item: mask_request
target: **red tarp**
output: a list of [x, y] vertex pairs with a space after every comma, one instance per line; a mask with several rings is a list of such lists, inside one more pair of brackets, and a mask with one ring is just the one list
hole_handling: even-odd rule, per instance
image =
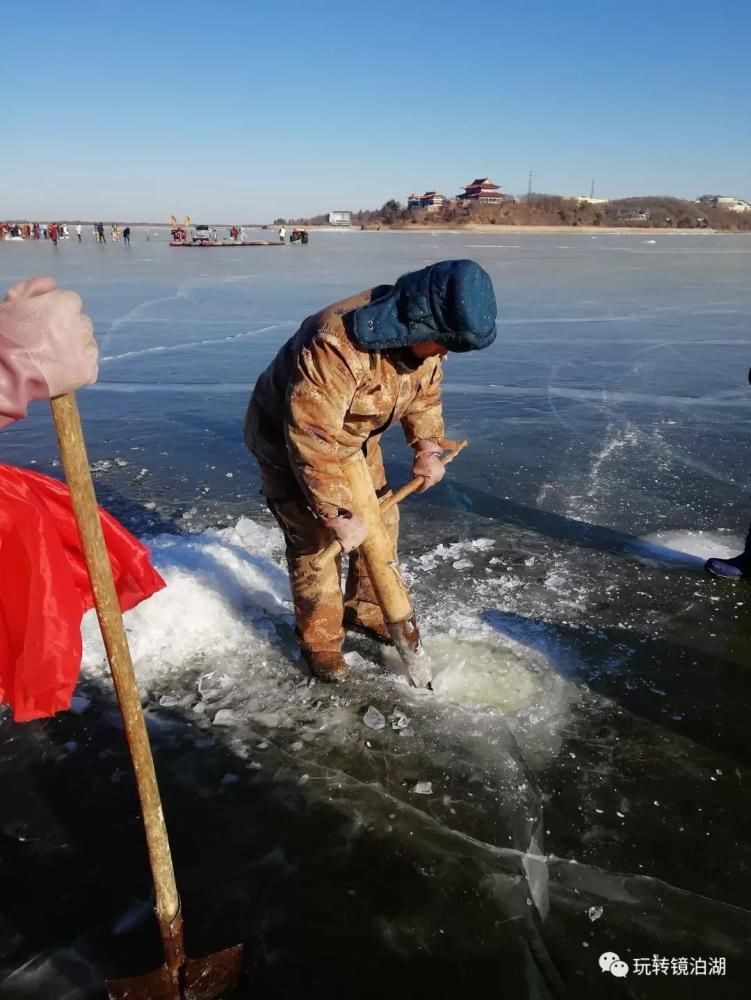
[[[82, 614], [94, 604], [67, 487], [48, 476], [0, 464], [0, 702], [10, 704], [15, 721], [21, 722], [48, 716], [68, 708], [79, 675], [82, 649], [80, 630]], [[150, 563], [148, 550], [113, 517], [100, 509], [103, 530], [122, 611], [128, 610], [166, 585]]]

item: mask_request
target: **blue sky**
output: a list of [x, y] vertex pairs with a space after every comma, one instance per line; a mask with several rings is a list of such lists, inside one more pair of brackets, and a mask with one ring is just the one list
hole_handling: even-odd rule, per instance
[[693, 0], [518, 0], [465, 3], [418, 0], [213, 0], [35, 1], [10, 0], [4, 9], [0, 69], [3, 152], [0, 216], [160, 219], [187, 212], [197, 221], [267, 220], [340, 208], [376, 207], [391, 196], [403, 200], [412, 190], [436, 189], [452, 195], [476, 175], [488, 175], [510, 193], [524, 192], [532, 168], [535, 190], [565, 194], [588, 193], [592, 175], [602, 196], [672, 193], [689, 198], [708, 191], [751, 198], [751, 60], [748, 47], [751, 4], [724, 0], [710, 4]]

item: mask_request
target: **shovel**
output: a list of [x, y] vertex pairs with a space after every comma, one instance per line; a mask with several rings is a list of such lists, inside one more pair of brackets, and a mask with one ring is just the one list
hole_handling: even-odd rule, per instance
[[[368, 529], [368, 534], [360, 549], [375, 594], [384, 616], [384, 620], [392, 640], [406, 668], [410, 680], [415, 687], [429, 688], [432, 678], [430, 662], [425, 654], [409, 596], [400, 574], [394, 549], [383, 524], [382, 512], [391, 508], [416, 491], [423, 483], [423, 477], [417, 477], [379, 504], [364, 455], [359, 451], [352, 460], [343, 463], [342, 468], [351, 490], [354, 510]], [[313, 562], [314, 568], [319, 568], [335, 558], [341, 551], [340, 544], [334, 540]], [[466, 445], [466, 441], [453, 443], [441, 460], [447, 466]]]
[[[379, 508], [381, 512], [387, 511], [418, 490], [424, 481], [422, 476], [417, 476], [401, 487], [395, 492], [379, 501]], [[319, 570], [338, 557], [342, 550], [338, 541], [334, 540], [319, 553], [311, 562], [314, 569]], [[467, 440], [457, 441], [450, 441], [445, 442], [447, 448], [446, 452], [440, 460], [444, 466], [449, 465], [468, 444]]]
[[176, 885], [167, 833], [152, 755], [108, 555], [104, 541], [75, 394], [70, 393], [50, 400], [60, 452], [89, 575], [97, 613], [130, 751], [140, 802], [155, 893], [155, 910], [166, 962], [156, 970], [141, 975], [107, 982], [109, 1000], [211, 1000], [228, 995], [238, 983], [242, 969], [242, 946], [236, 946], [196, 960], [189, 959], [185, 956], [181, 907]]

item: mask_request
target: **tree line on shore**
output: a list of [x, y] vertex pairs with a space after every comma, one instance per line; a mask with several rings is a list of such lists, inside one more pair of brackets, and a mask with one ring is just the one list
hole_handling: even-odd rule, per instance
[[[448, 202], [436, 210], [408, 209], [396, 200], [389, 200], [380, 209], [352, 211], [352, 225], [365, 228], [382, 227], [406, 229], [413, 225], [458, 226], [469, 224], [551, 226], [573, 226], [698, 229], [707, 228], [731, 231], [751, 231], [751, 212], [744, 213], [668, 196], [630, 197], [599, 204], [555, 195], [532, 194], [523, 200], [509, 200], [496, 205]], [[277, 220], [289, 225], [328, 225], [328, 214], [322, 214], [308, 218]]]

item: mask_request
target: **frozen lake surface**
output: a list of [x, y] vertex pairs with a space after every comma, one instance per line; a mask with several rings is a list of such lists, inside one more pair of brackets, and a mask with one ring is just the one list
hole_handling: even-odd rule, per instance
[[[195, 954], [243, 939], [249, 958], [249, 997], [454, 996], [457, 988], [482, 986], [507, 997], [614, 996], [615, 980], [599, 968], [598, 955], [726, 957], [725, 978], [628, 975], [616, 988], [629, 997], [747, 997], [750, 967], [751, 850], [748, 845], [750, 592], [703, 576], [704, 558], [738, 551], [748, 523], [751, 331], [751, 239], [670, 232], [659, 236], [313, 232], [309, 246], [171, 251], [164, 232], [136, 230], [132, 245], [0, 243], [0, 286], [42, 271], [81, 293], [101, 344], [100, 382], [79, 396], [100, 499], [149, 543], [169, 588], [125, 616], [157, 754], [191, 949]], [[309, 683], [296, 658], [280, 533], [262, 505], [255, 467], [242, 442], [242, 418], [254, 380], [304, 317], [331, 301], [436, 260], [469, 255], [492, 275], [499, 306], [499, 337], [487, 352], [448, 358], [444, 399], [448, 434], [471, 442], [438, 489], [403, 506], [401, 560], [437, 670], [434, 696], [409, 690], [392, 658], [362, 640], [347, 645], [353, 681], [336, 690]], [[87, 620], [80, 713], [22, 727], [0, 726], [4, 815], [0, 845], [0, 998], [94, 996], [102, 975], [127, 974], [157, 963], [132, 785], [95, 623]], [[30, 419], [2, 434], [2, 460], [58, 474], [50, 417], [38, 406]], [[383, 440], [393, 484], [409, 478], [409, 456], [397, 429]], [[375, 731], [361, 721], [372, 705], [387, 723]]]

